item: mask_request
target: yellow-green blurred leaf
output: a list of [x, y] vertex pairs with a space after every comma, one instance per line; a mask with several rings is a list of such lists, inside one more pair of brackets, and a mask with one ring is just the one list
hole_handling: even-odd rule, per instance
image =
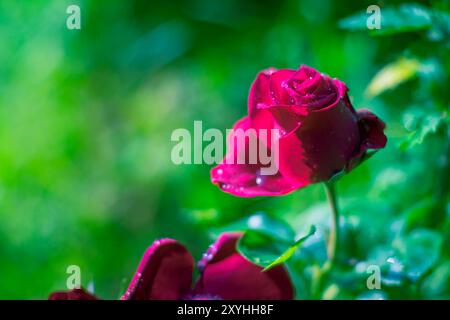
[[396, 87], [400, 84], [414, 78], [417, 74], [421, 66], [420, 62], [414, 59], [400, 58], [400, 59], [383, 67], [374, 77], [368, 86], [366, 94], [371, 97], [376, 96], [382, 93], [387, 90], [392, 89]]

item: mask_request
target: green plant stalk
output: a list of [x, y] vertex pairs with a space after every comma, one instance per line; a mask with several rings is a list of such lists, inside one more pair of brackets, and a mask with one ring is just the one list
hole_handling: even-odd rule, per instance
[[314, 270], [311, 282], [311, 294], [313, 299], [322, 299], [322, 293], [323, 287], [327, 277], [329, 276], [329, 273], [334, 265], [336, 260], [339, 241], [339, 213], [337, 203], [337, 199], [335, 187], [335, 182], [325, 182], [325, 189], [328, 201], [330, 205], [332, 217], [332, 220], [330, 229], [330, 233], [327, 244], [328, 261], [321, 267]]
[[329, 268], [331, 268], [335, 263], [339, 245], [339, 213], [337, 203], [337, 199], [335, 187], [335, 182], [325, 182], [325, 188], [328, 201], [330, 206], [332, 217], [330, 228], [330, 232], [327, 247], [329, 263]]

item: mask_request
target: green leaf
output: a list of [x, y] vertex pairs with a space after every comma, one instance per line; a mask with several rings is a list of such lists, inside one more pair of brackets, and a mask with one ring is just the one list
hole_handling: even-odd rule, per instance
[[353, 166], [352, 170], [361, 165], [368, 160], [378, 152], [380, 150], [369, 150], [365, 152], [359, 160], [357, 164], [354, 166]]
[[405, 265], [406, 270], [406, 274], [410, 280], [414, 282], [418, 280], [438, 262], [443, 241], [442, 236], [437, 232], [427, 229], [415, 229], [405, 237], [401, 238], [394, 242], [394, 246], [399, 252]]
[[399, 287], [409, 283], [416, 283], [426, 275], [436, 265], [439, 260], [443, 239], [441, 234], [429, 229], [416, 229], [403, 236], [399, 236], [393, 243], [392, 247], [383, 245], [377, 247], [371, 251], [367, 260], [359, 263], [356, 267], [356, 271], [361, 274], [365, 273], [368, 266], [375, 265], [379, 266], [382, 272], [381, 280], [383, 285], [390, 287]]
[[309, 232], [304, 236], [300, 238], [290, 247], [282, 254], [276, 259], [266, 267], [265, 267], [263, 271], [266, 271], [278, 265], [283, 263], [292, 257], [296, 250], [300, 247], [302, 243], [316, 232], [316, 228], [313, 224], [310, 228]]
[[422, 226], [426, 222], [429, 215], [435, 206], [436, 204], [436, 200], [430, 196], [415, 203], [404, 212], [404, 230], [410, 230], [416, 227]]
[[421, 289], [421, 293], [428, 299], [450, 299], [450, 261], [444, 259], [444, 262], [440, 263], [435, 269], [423, 282]]
[[250, 261], [262, 267], [266, 267], [268, 265], [278, 257], [283, 248], [287, 243], [283, 243], [279, 241], [275, 238], [265, 233], [259, 231], [253, 230], [247, 230], [238, 242], [237, 248], [239, 253], [240, 253]]
[[424, 6], [412, 3], [410, 4], [404, 4], [398, 7], [392, 7], [380, 8], [381, 18], [381, 22], [380, 29], [369, 30], [367, 27], [367, 20], [371, 14], [364, 11], [355, 14], [339, 21], [339, 28], [355, 31], [369, 31], [371, 35], [382, 36], [400, 33], [424, 30], [430, 29], [432, 26], [432, 14], [431, 10]]
[[336, 182], [342, 178], [342, 177], [346, 175], [347, 172], [344, 170], [342, 170], [338, 172], [331, 177], [328, 181], [328, 183], [332, 183]]
[[293, 243], [292, 240], [288, 242], [284, 239], [277, 238], [277, 237], [270, 233], [264, 232], [260, 230], [247, 230], [239, 241], [237, 247], [239, 252], [250, 261], [268, 270], [273, 267], [288, 260], [293, 254], [307, 238], [314, 234], [316, 229], [313, 225], [307, 234], [303, 236]]
[[449, 116], [445, 113], [441, 114], [435, 113], [426, 113], [423, 111], [419, 111], [415, 110], [415, 111], [405, 114], [404, 119], [404, 126], [410, 133], [398, 146], [400, 150], [404, 151], [418, 145], [422, 144], [425, 138], [431, 134], [436, 133], [438, 130], [439, 126], [449, 120]]
[[286, 241], [291, 242], [295, 237], [295, 233], [293, 229], [284, 221], [271, 216], [265, 213], [259, 212], [250, 216], [239, 220], [221, 228], [217, 228], [212, 231], [213, 235], [216, 236], [223, 232], [228, 231], [242, 231], [244, 232], [248, 230], [258, 231], [260, 233], [265, 234], [277, 239]]
[[406, 278], [405, 271], [405, 267], [402, 258], [398, 252], [393, 248], [385, 245], [381, 245], [373, 249], [369, 254], [367, 261], [364, 261], [357, 264], [355, 268], [357, 273], [366, 275], [367, 273], [368, 267], [374, 265], [380, 267], [382, 273], [381, 280], [383, 286], [392, 287], [397, 287], [402, 286], [405, 282]]
[[336, 182], [351, 171], [358, 167], [373, 156], [373, 155], [379, 151], [380, 150], [370, 150], [368, 151], [367, 151], [358, 159], [356, 164], [350, 166], [351, 170], [345, 169], [344, 169], [336, 173], [326, 182], [331, 183], [332, 183]]
[[427, 36], [429, 40], [434, 41], [445, 41], [448, 46], [450, 40], [448, 36], [450, 33], [450, 14], [447, 12], [439, 10], [433, 10], [433, 27], [427, 32]]
[[366, 94], [371, 97], [377, 96], [387, 90], [392, 89], [398, 86], [398, 85], [415, 77], [420, 69], [421, 65], [419, 61], [414, 59], [408, 59], [402, 57], [396, 61], [387, 65], [380, 70], [374, 77], [371, 81], [366, 90]]

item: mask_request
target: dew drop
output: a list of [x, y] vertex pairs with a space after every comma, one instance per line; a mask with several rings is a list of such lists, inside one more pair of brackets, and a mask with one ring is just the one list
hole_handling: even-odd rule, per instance
[[255, 228], [253, 229], [260, 227], [262, 225], [263, 221], [261, 216], [257, 215], [258, 216], [253, 216], [249, 219], [247, 223], [250, 228]]
[[392, 257], [389, 257], [386, 261], [386, 262], [391, 263], [396, 263], [396, 259]]

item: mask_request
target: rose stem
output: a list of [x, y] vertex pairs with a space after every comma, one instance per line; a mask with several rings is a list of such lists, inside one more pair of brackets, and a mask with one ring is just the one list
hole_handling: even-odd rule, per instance
[[339, 214], [337, 204], [336, 192], [335, 188], [335, 184], [336, 183], [332, 182], [325, 183], [325, 188], [328, 201], [331, 209], [332, 217], [332, 222], [330, 228], [330, 233], [328, 241], [328, 255], [330, 266], [334, 265], [336, 258], [339, 240]]
[[322, 267], [318, 269], [313, 277], [311, 284], [311, 289], [312, 297], [318, 299], [322, 299], [321, 292], [324, 280], [331, 270], [335, 262], [336, 258], [338, 242], [339, 242], [338, 236], [339, 232], [339, 215], [337, 205], [336, 193], [335, 186], [335, 182], [324, 182], [327, 198], [331, 208], [332, 216], [332, 221], [330, 229], [330, 235], [328, 239], [327, 247], [328, 255], [328, 260]]

